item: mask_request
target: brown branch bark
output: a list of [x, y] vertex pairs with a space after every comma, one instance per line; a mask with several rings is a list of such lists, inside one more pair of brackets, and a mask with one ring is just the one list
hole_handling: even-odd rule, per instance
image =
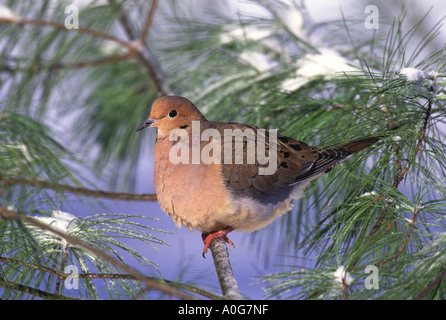
[[230, 263], [229, 255], [225, 240], [222, 238], [215, 238], [211, 243], [209, 247], [211, 251], [218, 280], [224, 297], [228, 299], [241, 300], [245, 298], [241, 294]]
[[[429, 120], [431, 115], [432, 109], [432, 103], [433, 102], [429, 101], [424, 120], [422, 131], [421, 131], [415, 151], [414, 158], [417, 155], [420, 149], [422, 143], [425, 136]], [[410, 161], [403, 170], [398, 173], [398, 184], [404, 177], [411, 164]]]
[[[61, 251], [61, 255], [60, 272], [63, 273], [67, 261], [68, 255], [68, 247], [66, 242], [65, 241], [62, 245]], [[66, 277], [59, 276], [56, 282], [55, 291], [56, 295], [60, 293], [60, 289], [61, 283], [65, 278]]]
[[142, 43], [145, 43], [145, 40], [149, 32], [150, 27], [152, 23], [157, 6], [158, 2], [158, 0], [152, 0], [151, 6], [147, 17], [145, 21], [142, 33], [140, 38]]
[[55, 294], [49, 293], [45, 291], [31, 287], [9, 281], [4, 281], [3, 285], [1, 281], [0, 286], [2, 286], [10, 289], [19, 291], [36, 296], [43, 299], [48, 300], [82, 300], [80, 299], [63, 295], [59, 294]]
[[17, 177], [6, 177], [0, 176], [0, 182], [3, 182], [7, 186], [20, 184], [18, 185], [30, 186], [57, 191], [62, 191], [87, 196], [102, 198], [131, 201], [157, 201], [156, 194], [141, 194], [119, 193], [109, 192], [67, 185], [59, 184], [55, 184], [47, 181], [35, 179], [28, 179]]
[[18, 265], [23, 266], [37, 270], [41, 270], [41, 271], [54, 274], [60, 276], [65, 276], [65, 274], [59, 271], [46, 267], [21, 261], [16, 259], [9, 258], [0, 256], [0, 262], [7, 263], [17, 264]]
[[[153, 277], [146, 277], [154, 281], [168, 284], [176, 288], [186, 290], [197, 294], [207, 298], [215, 300], [219, 300], [223, 298], [222, 296], [216, 295], [209, 292], [193, 286], [181, 283], [174, 281], [161, 279]], [[15, 264], [26, 267], [57, 275], [61, 280], [65, 280], [69, 275], [57, 270], [25, 262], [15, 259], [0, 256], [0, 262], [7, 263]], [[78, 274], [78, 279], [122, 279], [137, 280], [134, 276], [130, 274], [122, 274], [100, 273], [82, 273]]]
[[413, 211], [412, 213], [413, 217], [411, 221], [410, 222], [409, 229], [401, 247], [400, 250], [391, 257], [377, 264], [377, 266], [379, 266], [385, 264], [398, 258], [404, 251], [406, 247], [412, 233], [413, 228], [414, 228], [418, 213], [418, 211]]

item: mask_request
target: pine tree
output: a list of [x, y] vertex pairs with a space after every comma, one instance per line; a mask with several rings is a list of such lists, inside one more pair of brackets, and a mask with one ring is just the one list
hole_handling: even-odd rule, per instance
[[[296, 202], [292, 212], [281, 217], [272, 226], [248, 236], [257, 245], [264, 261], [278, 258], [278, 253], [296, 252], [297, 265], [284, 266], [281, 272], [264, 275], [257, 281], [267, 292], [265, 298], [297, 299], [444, 299], [446, 295], [444, 216], [446, 207], [444, 125], [446, 114], [445, 50], [441, 19], [434, 18], [435, 8], [430, 10], [381, 1], [378, 5], [354, 4], [335, 21], [314, 22], [304, 1], [249, 1], [234, 15], [235, 1], [210, 3], [199, 0], [190, 3], [147, 1], [32, 1], [4, 0], [0, 7], [0, 252], [0, 293], [2, 299], [152, 298], [154, 293], [182, 298], [196, 297], [218, 299], [222, 296], [204, 289], [204, 285], [164, 279], [156, 262], [135, 250], [131, 243], [140, 242], [162, 251], [167, 243], [160, 239], [164, 232], [146, 215], [108, 213], [83, 216], [59, 209], [74, 202], [108, 212], [106, 199], [156, 202], [156, 195], [134, 193], [137, 162], [149, 139], [134, 134], [152, 101], [160, 95], [177, 94], [190, 98], [209, 119], [255, 124], [265, 128], [279, 128], [280, 133], [316, 145], [330, 146], [361, 137], [377, 135], [383, 138], [375, 145], [347, 161], [308, 186], [305, 198]], [[129, 266], [129, 261], [136, 262], [145, 272]], [[78, 285], [78, 291], [66, 289]]]

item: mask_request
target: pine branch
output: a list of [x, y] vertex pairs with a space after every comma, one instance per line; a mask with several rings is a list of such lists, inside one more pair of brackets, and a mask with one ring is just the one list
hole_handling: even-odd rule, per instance
[[[61, 251], [61, 255], [60, 272], [64, 272], [63, 271], [67, 262], [68, 254], [68, 245], [65, 241], [62, 245]], [[58, 294], [60, 293], [60, 287], [62, 280], [63, 282], [64, 277], [59, 276], [57, 279], [55, 289], [55, 293]]]
[[439, 284], [442, 280], [446, 278], [446, 269], [440, 273], [428, 286], [417, 295], [414, 298], [414, 300], [420, 300], [422, 299]]
[[29, 263], [15, 259], [0, 256], [0, 262], [17, 264], [18, 265], [34, 269], [34, 270], [38, 270], [49, 273], [54, 274], [60, 277], [62, 277], [66, 275], [62, 272], [50, 268]]
[[40, 68], [52, 71], [62, 69], [78, 69], [88, 67], [93, 67], [101, 65], [114, 63], [126, 60], [134, 56], [132, 53], [127, 53], [125, 54], [119, 55], [88, 61], [84, 61], [72, 63], [55, 63], [48, 66], [38, 67]]
[[401, 247], [399, 251], [389, 258], [376, 264], [376, 266], [380, 266], [396, 259], [403, 253], [406, 247], [412, 233], [414, 226], [415, 228], [415, 223], [419, 212], [417, 211], [413, 211], [412, 214], [413, 216], [411, 221], [410, 222], [409, 229]]
[[63, 295], [55, 293], [49, 293], [45, 291], [31, 287], [9, 281], [3, 281], [5, 282], [0, 282], [0, 286], [2, 286], [10, 289], [19, 291], [36, 296], [43, 299], [48, 300], [82, 300], [80, 299]]
[[[53, 63], [48, 65], [44, 65], [34, 61], [32, 66], [27, 67], [27, 66], [12, 68], [6, 65], [1, 66], [2, 70], [18, 72], [19, 71], [28, 72], [31, 68], [33, 72], [42, 71], [54, 71], [66, 69], [78, 69], [97, 66], [114, 63], [130, 59], [133, 57], [133, 53], [124, 53], [126, 54], [111, 56], [89, 61], [83, 61], [71, 63]], [[14, 57], [10, 57], [10, 59], [14, 59]]]
[[101, 191], [67, 185], [57, 184], [52, 183], [47, 181], [35, 179], [28, 179], [17, 177], [6, 177], [0, 176], [0, 181], [7, 185], [7, 186], [20, 184], [18, 185], [30, 186], [58, 191], [63, 191], [77, 194], [87, 196], [119, 200], [132, 201], [157, 201], [156, 194], [140, 194], [118, 193]]
[[5, 208], [0, 205], [0, 218], [7, 220], [19, 220], [33, 225], [42, 230], [51, 232], [51, 233], [64, 239], [68, 242], [91, 253], [99, 258], [112, 264], [123, 271], [135, 277], [135, 279], [141, 282], [150, 288], [162, 291], [166, 293], [185, 299], [195, 299], [195, 298], [176, 289], [171, 286], [158, 282], [146, 277], [138, 271], [130, 267], [124, 263], [112, 257], [98, 249], [91, 246], [87, 243], [63, 232], [63, 231], [41, 222], [33, 218]]
[[[223, 298], [223, 297], [209, 292], [193, 286], [174, 281], [156, 278], [157, 277], [146, 277], [153, 281], [170, 285], [176, 288], [188, 291], [202, 296], [214, 300], [219, 300]], [[57, 275], [61, 282], [69, 276], [61, 271], [55, 270], [50, 268], [37, 265], [10, 258], [0, 256], [0, 262], [16, 264], [22, 266], [49, 273]], [[80, 279], [120, 279], [137, 280], [134, 275], [129, 274], [93, 273], [81, 273], [76, 276]]]

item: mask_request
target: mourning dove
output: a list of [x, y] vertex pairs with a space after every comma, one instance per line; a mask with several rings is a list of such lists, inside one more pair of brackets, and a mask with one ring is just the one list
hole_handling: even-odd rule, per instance
[[[278, 217], [292, 208], [292, 201], [302, 197], [304, 187], [311, 181], [323, 175], [339, 163], [376, 142], [380, 139], [375, 137], [362, 139], [327, 149], [311, 146], [303, 142], [278, 134], [273, 130], [265, 130], [252, 125], [244, 124], [208, 121], [192, 102], [181, 96], [164, 96], [154, 101], [148, 120], [138, 127], [137, 131], [150, 127], [157, 128], [157, 132], [154, 153], [155, 158], [154, 179], [157, 198], [161, 207], [179, 227], [183, 225], [191, 230], [195, 229], [202, 232], [204, 245], [203, 257], [214, 237], [221, 237], [233, 245], [226, 235], [233, 230], [251, 232], [265, 227]], [[244, 139], [237, 140], [237, 133]]]

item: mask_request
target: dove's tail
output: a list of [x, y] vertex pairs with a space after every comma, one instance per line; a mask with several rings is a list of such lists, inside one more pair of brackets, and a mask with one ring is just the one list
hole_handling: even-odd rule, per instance
[[378, 137], [372, 137], [368, 138], [365, 138], [349, 142], [340, 146], [345, 148], [352, 154], [354, 154], [359, 152], [367, 148], [375, 143], [381, 139]]

